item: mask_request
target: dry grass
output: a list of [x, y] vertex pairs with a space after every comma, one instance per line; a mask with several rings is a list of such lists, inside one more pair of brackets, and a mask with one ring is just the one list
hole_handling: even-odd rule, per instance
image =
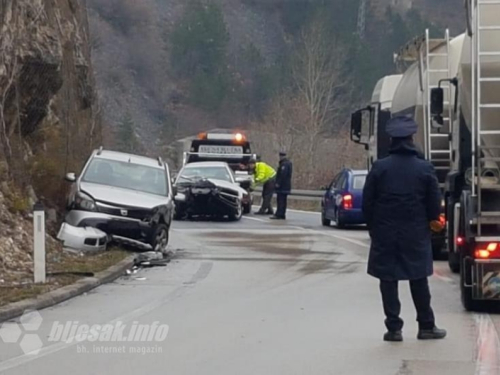
[[109, 251], [95, 255], [81, 256], [68, 256], [60, 263], [51, 268], [50, 270], [47, 284], [41, 285], [30, 284], [13, 286], [0, 286], [0, 306], [24, 300], [25, 299], [34, 298], [42, 294], [76, 282], [79, 279], [90, 276], [103, 271], [125, 259], [130, 253], [117, 248], [114, 248]]
[[125, 259], [130, 253], [119, 248], [112, 248], [111, 250], [94, 255], [78, 256], [67, 256], [62, 262], [55, 264], [51, 272], [54, 273], [59, 273], [63, 272], [68, 274], [71, 273], [94, 274], [103, 271]]

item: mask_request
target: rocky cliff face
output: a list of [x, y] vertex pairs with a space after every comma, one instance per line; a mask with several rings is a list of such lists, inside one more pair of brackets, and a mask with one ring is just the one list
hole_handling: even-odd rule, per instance
[[[55, 130], [66, 139], [65, 153], [76, 158], [77, 154], [71, 146], [75, 142], [82, 144], [76, 138], [84, 134], [96, 138], [98, 127], [91, 128], [93, 123], [93, 105], [94, 101], [90, 53], [87, 35], [87, 20], [83, 2], [76, 0], [1, 0], [0, 5], [0, 118], [3, 132], [2, 143], [7, 160], [13, 156], [16, 135], [21, 136], [28, 142], [33, 139], [45, 142], [55, 141], [42, 132]], [[40, 150], [32, 144], [35, 153]]]
[[45, 189], [50, 185], [60, 188], [60, 184], [49, 180], [61, 177], [68, 167], [78, 165], [99, 139], [100, 128], [96, 115], [86, 10], [81, 0], [0, 0], [0, 136], [3, 156], [13, 176], [23, 175], [23, 183], [38, 185], [39, 193], [50, 198], [50, 192]]
[[[80, 0], [0, 0], [0, 204], [0, 272], [3, 280], [10, 272], [29, 272], [31, 261], [32, 228], [28, 216], [35, 199], [40, 199], [48, 206], [63, 208], [65, 186], [62, 177], [69, 168], [78, 167], [100, 140], [100, 126], [97, 115], [94, 91], [85, 2]], [[56, 219], [54, 209], [51, 218]]]

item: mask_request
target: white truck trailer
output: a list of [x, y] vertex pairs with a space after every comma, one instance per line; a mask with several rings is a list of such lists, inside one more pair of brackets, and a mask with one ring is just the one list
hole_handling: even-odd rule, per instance
[[[500, 301], [500, 89], [500, 0], [466, 0], [467, 16], [467, 32], [453, 39], [448, 34], [441, 40], [430, 40], [428, 30], [424, 36], [409, 43], [397, 56], [399, 61], [412, 63], [401, 79], [393, 97], [391, 109], [392, 115], [410, 115], [420, 124], [420, 130], [414, 140], [425, 158], [434, 164], [443, 193], [446, 216], [446, 230], [447, 246], [450, 268], [455, 272], [460, 272], [462, 301], [467, 310], [477, 309], [484, 301], [493, 300]], [[374, 130], [366, 129], [370, 121], [355, 113], [353, 117], [351, 135], [355, 142], [369, 144], [363, 137], [364, 133], [372, 134]]]
[[[500, 301], [500, 89], [500, 0], [467, 0], [467, 32], [456, 39], [460, 52], [457, 57], [457, 73], [438, 83], [438, 87], [426, 86], [428, 97], [428, 124], [451, 124], [446, 129], [450, 146], [450, 169], [446, 177], [444, 191], [446, 200], [449, 261], [450, 267], [454, 272], [460, 272], [460, 283], [463, 306], [470, 311], [482, 306], [484, 301]], [[445, 93], [449, 84], [453, 94], [447, 101]], [[446, 102], [450, 102], [449, 111]]]

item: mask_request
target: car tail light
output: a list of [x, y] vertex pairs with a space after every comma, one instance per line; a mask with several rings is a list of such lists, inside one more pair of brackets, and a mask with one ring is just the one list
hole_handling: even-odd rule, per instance
[[498, 243], [479, 243], [481, 244], [477, 244], [477, 247], [475, 253], [475, 258], [482, 259], [495, 258], [499, 258], [500, 256], [499, 245]]
[[353, 199], [352, 195], [348, 194], [343, 196], [343, 208], [346, 209], [352, 209], [353, 207]]
[[464, 238], [462, 237], [457, 237], [456, 239], [456, 243], [459, 247], [460, 246], [464, 244]]

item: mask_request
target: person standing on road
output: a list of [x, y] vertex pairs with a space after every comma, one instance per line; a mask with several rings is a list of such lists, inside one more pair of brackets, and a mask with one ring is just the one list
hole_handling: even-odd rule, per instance
[[255, 159], [251, 159], [249, 163], [249, 170], [253, 172], [255, 184], [263, 186], [262, 197], [262, 201], [261, 208], [254, 214], [261, 215], [273, 215], [274, 211], [271, 203], [272, 199], [275, 189], [276, 175], [276, 171], [272, 167], [265, 163], [260, 161], [256, 161]]
[[285, 220], [286, 218], [287, 202], [288, 196], [291, 192], [293, 166], [287, 157], [286, 152], [280, 152], [279, 155], [280, 160], [277, 173], [276, 182], [277, 204], [277, 208], [276, 215], [271, 217], [270, 219], [279, 220]]
[[367, 221], [372, 242], [368, 264], [368, 274], [379, 279], [384, 311], [386, 317], [385, 324], [388, 331], [384, 336], [384, 341], [402, 341], [403, 321], [400, 317], [401, 306], [398, 295], [398, 281], [409, 280], [411, 293], [417, 313], [419, 328], [417, 339], [443, 339], [446, 335], [446, 331], [436, 327], [428, 281], [428, 277], [433, 274], [433, 262], [431, 242], [431, 228], [439, 223], [441, 196], [435, 171], [431, 163], [420, 158], [412, 137], [417, 131], [418, 126], [415, 121], [407, 117], [395, 117], [387, 125], [386, 131], [391, 138], [391, 146], [389, 156], [374, 163], [366, 181], [363, 194], [363, 212]]

